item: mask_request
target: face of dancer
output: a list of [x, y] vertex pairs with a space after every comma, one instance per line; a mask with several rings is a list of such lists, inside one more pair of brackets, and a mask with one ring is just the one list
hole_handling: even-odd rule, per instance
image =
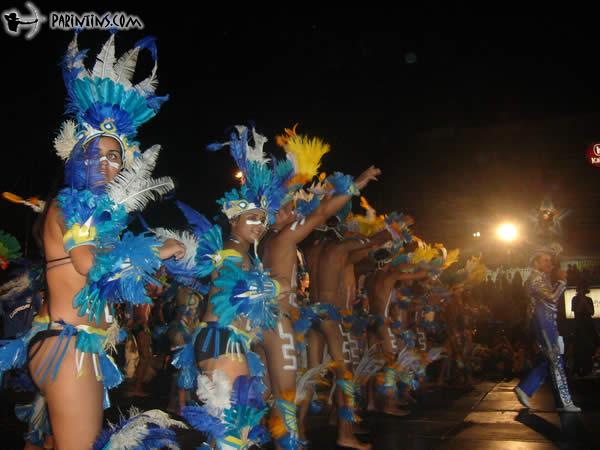
[[535, 268], [540, 271], [548, 274], [552, 272], [553, 266], [552, 259], [551, 255], [547, 254], [542, 254], [536, 258], [534, 265]]
[[259, 241], [266, 230], [266, 214], [264, 211], [256, 210], [248, 212], [242, 214], [230, 221], [232, 235], [248, 243], [252, 243], [255, 241]]
[[300, 287], [303, 289], [309, 289], [310, 283], [310, 281], [308, 273], [305, 273], [300, 279]]
[[463, 294], [464, 290], [464, 284], [458, 284], [451, 287], [451, 294], [455, 296], [460, 296]]
[[294, 222], [295, 218], [295, 213], [292, 202], [290, 201], [280, 208], [275, 217], [275, 222], [273, 226], [277, 229], [279, 229], [285, 226]]
[[117, 140], [103, 135], [98, 142], [100, 158], [100, 171], [104, 178], [106, 183], [111, 183], [122, 168], [123, 164], [121, 148]]

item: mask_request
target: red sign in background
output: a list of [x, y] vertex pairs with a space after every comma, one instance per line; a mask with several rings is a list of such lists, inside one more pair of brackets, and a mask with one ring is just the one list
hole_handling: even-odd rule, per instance
[[589, 147], [586, 153], [586, 158], [589, 163], [593, 166], [596, 167], [600, 167], [600, 143], [595, 143]]

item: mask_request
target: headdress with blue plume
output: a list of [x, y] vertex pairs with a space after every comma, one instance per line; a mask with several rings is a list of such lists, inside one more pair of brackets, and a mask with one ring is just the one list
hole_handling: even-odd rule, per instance
[[[63, 75], [68, 97], [66, 113], [74, 116], [74, 120], [68, 120], [63, 123], [60, 133], [54, 140], [54, 145], [58, 155], [64, 160], [68, 159], [77, 143], [85, 144], [95, 137], [102, 136], [109, 136], [117, 140], [121, 147], [125, 166], [128, 166], [139, 153], [138, 144], [133, 140], [137, 134], [137, 129], [156, 115], [162, 104], [169, 97], [154, 95], [157, 84], [157, 51], [154, 37], [148, 36], [137, 42], [133, 48], [117, 59], [115, 55], [114, 33], [112, 33], [97, 56], [93, 70], [86, 69], [84, 61], [89, 50], [79, 50], [76, 33], [68, 48], [62, 63]], [[155, 64], [149, 77], [134, 85], [132, 81], [139, 53], [143, 49], [149, 50]]]
[[238, 125], [231, 131], [229, 142], [212, 144], [207, 147], [209, 151], [217, 151], [225, 146], [229, 146], [231, 155], [242, 174], [242, 186], [238, 189], [234, 189], [228, 192], [217, 202], [228, 219], [232, 219], [246, 212], [254, 210], [263, 210], [268, 216], [270, 224], [274, 221], [274, 215], [281, 205], [287, 193], [286, 181], [291, 175], [291, 165], [278, 162], [269, 164], [269, 159], [264, 156], [263, 147], [267, 139], [263, 136], [256, 132], [254, 128], [250, 130], [244, 126]]

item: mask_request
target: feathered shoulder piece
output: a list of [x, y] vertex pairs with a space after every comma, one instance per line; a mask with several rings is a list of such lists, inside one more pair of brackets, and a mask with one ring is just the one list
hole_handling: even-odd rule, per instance
[[[63, 76], [67, 92], [67, 113], [75, 118], [63, 123], [60, 133], [55, 139], [54, 144], [57, 154], [64, 160], [68, 159], [76, 143], [85, 143], [98, 136], [109, 136], [114, 138], [120, 143], [126, 167], [139, 155], [138, 143], [134, 141], [139, 127], [155, 116], [168, 96], [156, 96], [155, 91], [158, 83], [157, 74], [157, 50], [154, 37], [146, 37], [137, 42], [134, 47], [117, 59], [115, 53], [115, 34], [112, 33], [97, 56], [92, 70], [87, 69], [84, 64], [88, 50], [78, 50], [77, 32], [69, 45], [62, 62]], [[136, 84], [132, 83], [139, 53], [144, 49], [149, 50], [155, 65], [148, 77]]]
[[301, 189], [293, 193], [294, 211], [299, 223], [301, 224], [304, 222], [305, 218], [309, 216], [319, 205], [322, 197], [313, 193], [309, 190]]
[[171, 178], [167, 177], [152, 179], [151, 173], [155, 166], [161, 146], [154, 146], [146, 151], [127, 168], [118, 174], [116, 178], [101, 191], [94, 189], [75, 189], [68, 187], [62, 189], [57, 198], [67, 229], [72, 230], [74, 226], [84, 226], [88, 229], [93, 229], [95, 234], [94, 245], [98, 247], [112, 246], [127, 225], [128, 219], [128, 213], [143, 209], [150, 200], [157, 198], [174, 188], [174, 184]]
[[0, 229], [0, 269], [5, 270], [9, 267], [9, 264], [22, 256], [21, 252], [21, 248], [19, 243], [15, 237], [8, 233]]
[[82, 290], [78, 292], [73, 301], [73, 307], [79, 309], [79, 316], [87, 316], [90, 321], [94, 320], [99, 323], [105, 308], [107, 304], [121, 303], [140, 304], [153, 303], [146, 291], [147, 284], [158, 286], [160, 282], [153, 276], [159, 269], [162, 262], [158, 254], [159, 241], [149, 233], [137, 235], [127, 232], [107, 251], [97, 251], [95, 256], [94, 265], [88, 274], [88, 281]]
[[334, 172], [333, 174], [327, 177], [326, 182], [328, 186], [328, 194], [337, 195], [348, 195], [357, 196], [361, 194], [359, 190], [354, 183], [354, 179], [351, 175], [347, 175], [339, 172]]
[[215, 270], [219, 270], [227, 258], [237, 263], [241, 262], [242, 258], [238, 251], [230, 249], [224, 249], [221, 229], [219, 225], [213, 224], [203, 215], [185, 203], [177, 201], [177, 205], [182, 212], [188, 223], [188, 229], [179, 231], [160, 228], [150, 230], [163, 242], [167, 239], [177, 239], [186, 246], [186, 255], [181, 261], [166, 260], [165, 264], [168, 270], [177, 280], [183, 284], [197, 288], [202, 292], [206, 292], [206, 286], [198, 284], [198, 280], [207, 277]]

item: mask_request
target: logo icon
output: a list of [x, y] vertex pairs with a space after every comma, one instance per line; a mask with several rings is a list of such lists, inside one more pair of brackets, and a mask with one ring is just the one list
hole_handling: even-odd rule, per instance
[[600, 167], [600, 143], [596, 143], [588, 147], [586, 154], [586, 158], [591, 165], [595, 167]]
[[25, 40], [32, 40], [39, 32], [43, 23], [47, 21], [46, 17], [41, 14], [36, 6], [31, 2], [26, 2], [25, 5], [29, 11], [29, 15], [25, 15], [21, 13], [15, 8], [3, 11], [2, 16], [5, 30], [8, 34], [16, 37], [21, 35], [21, 31], [25, 32]]

